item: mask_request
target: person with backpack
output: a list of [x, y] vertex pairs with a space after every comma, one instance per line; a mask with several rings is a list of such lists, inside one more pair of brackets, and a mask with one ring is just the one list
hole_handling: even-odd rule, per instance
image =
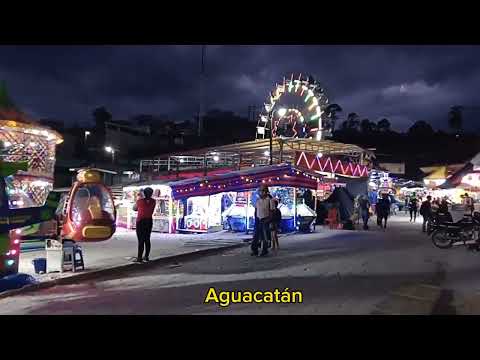
[[[134, 205], [134, 211], [138, 211], [136, 221], [136, 231], [138, 242], [138, 251], [137, 258], [133, 261], [140, 264], [144, 261], [148, 262], [151, 246], [150, 238], [152, 230], [153, 222], [152, 218], [156, 204], [155, 199], [152, 199], [153, 189], [148, 187], [143, 190], [144, 198], [139, 198]], [[145, 257], [143, 257], [144, 249], [145, 251]]]
[[426, 200], [422, 203], [419, 211], [421, 216], [423, 217], [422, 232], [426, 232], [426, 226], [427, 224], [430, 220], [432, 216], [432, 211], [431, 196], [427, 196]]
[[416, 193], [413, 193], [411, 198], [409, 200], [409, 206], [410, 218], [410, 222], [415, 222], [418, 208], [418, 200], [416, 196]]
[[275, 251], [279, 249], [278, 230], [280, 226], [282, 215], [279, 209], [278, 208], [278, 200], [274, 198], [273, 203], [272, 219], [270, 227], [271, 231], [272, 246], [272, 250]]

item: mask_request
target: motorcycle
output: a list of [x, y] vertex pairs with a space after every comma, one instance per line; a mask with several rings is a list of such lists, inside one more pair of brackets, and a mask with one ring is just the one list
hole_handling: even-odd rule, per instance
[[480, 213], [476, 212], [473, 216], [467, 216], [456, 222], [433, 220], [429, 230], [431, 234], [432, 241], [435, 246], [441, 249], [447, 249], [454, 246], [463, 245], [468, 247], [471, 249], [479, 249], [480, 216]]

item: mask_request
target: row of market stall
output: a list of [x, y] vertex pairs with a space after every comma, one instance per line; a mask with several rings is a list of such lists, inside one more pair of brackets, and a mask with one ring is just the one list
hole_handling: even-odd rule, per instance
[[[281, 231], [286, 232], [298, 230], [309, 231], [316, 216], [317, 200], [324, 200], [338, 187], [346, 187], [348, 179], [342, 179], [321, 175], [314, 171], [309, 171], [302, 167], [298, 167], [288, 164], [270, 165], [203, 177], [197, 177], [173, 182], [157, 181], [144, 182], [124, 187], [122, 200], [117, 204], [117, 226], [129, 229], [135, 229], [136, 215], [133, 205], [143, 189], [148, 186], [154, 190], [153, 197], [157, 202], [153, 218], [153, 231], [166, 233], [185, 232], [201, 233], [211, 231], [226, 230], [244, 232], [254, 229], [255, 204], [258, 197], [257, 189], [262, 184], [267, 184], [272, 197], [277, 199], [282, 216]], [[366, 185], [367, 177], [362, 180]]]
[[386, 171], [378, 170], [373, 170], [370, 172], [369, 187], [369, 196], [373, 203], [383, 192], [393, 196], [401, 203], [415, 194], [416, 197], [423, 198], [430, 196], [434, 199], [445, 199], [452, 204], [461, 204], [463, 200], [463, 196], [467, 194], [476, 201], [480, 201], [480, 154], [478, 154], [466, 163], [451, 164], [423, 167], [419, 169], [425, 174], [422, 181], [410, 181], [394, 176]]

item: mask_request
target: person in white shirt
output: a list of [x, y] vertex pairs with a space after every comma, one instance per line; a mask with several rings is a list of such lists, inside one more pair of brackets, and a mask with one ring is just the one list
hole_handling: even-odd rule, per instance
[[257, 256], [260, 245], [262, 245], [262, 251], [260, 256], [264, 256], [268, 254], [268, 247], [270, 240], [270, 224], [272, 217], [272, 213], [274, 209], [273, 199], [269, 194], [269, 190], [266, 185], [262, 185], [259, 190], [260, 196], [255, 205], [256, 213], [256, 226], [255, 235], [251, 246], [252, 252], [252, 256]]

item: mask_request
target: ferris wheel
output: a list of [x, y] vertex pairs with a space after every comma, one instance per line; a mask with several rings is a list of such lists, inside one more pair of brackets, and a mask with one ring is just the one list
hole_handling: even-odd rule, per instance
[[329, 102], [324, 90], [320, 86], [310, 75], [302, 79], [302, 73], [296, 79], [293, 73], [289, 79], [284, 78], [282, 84], [276, 84], [275, 89], [271, 92], [258, 121], [257, 128], [256, 139], [264, 139], [270, 136], [270, 130], [273, 137], [298, 138], [307, 138], [321, 140], [330, 134], [332, 129], [331, 113], [327, 109]]

